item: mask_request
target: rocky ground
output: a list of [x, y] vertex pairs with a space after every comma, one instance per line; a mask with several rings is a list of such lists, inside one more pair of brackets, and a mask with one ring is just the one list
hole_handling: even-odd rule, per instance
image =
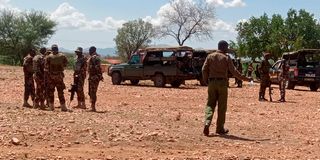
[[[295, 90], [287, 90], [287, 103], [269, 102], [258, 102], [257, 97], [259, 86], [258, 82], [251, 86], [246, 82], [243, 88], [237, 88], [230, 82], [226, 127], [231, 131], [227, 136], [219, 136], [214, 133], [215, 123], [211, 128], [212, 133], [211, 137], [202, 136], [204, 112], [204, 105], [206, 101], [206, 87], [199, 86], [197, 81], [188, 81], [187, 84], [177, 89], [171, 88], [155, 88], [150, 81], [142, 82], [137, 86], [126, 84], [118, 86], [111, 85], [110, 77], [105, 74], [104, 80], [99, 87], [97, 107], [99, 113], [93, 113], [86, 110], [75, 109], [70, 113], [61, 112], [58, 108], [53, 112], [22, 108], [23, 86], [23, 73], [21, 67], [0, 66], [0, 152], [0, 159], [320, 159], [320, 103], [319, 92], [311, 92], [305, 87], [299, 87]], [[68, 87], [71, 82], [71, 71], [67, 71], [65, 81]], [[275, 86], [273, 99], [279, 99], [278, 87]], [[66, 90], [65, 95], [68, 100], [70, 95]], [[87, 106], [89, 106], [89, 100], [87, 95], [86, 100]], [[76, 99], [70, 105], [76, 105]], [[58, 100], [54, 103], [58, 107]], [[87, 94], [87, 83], [85, 90]]]

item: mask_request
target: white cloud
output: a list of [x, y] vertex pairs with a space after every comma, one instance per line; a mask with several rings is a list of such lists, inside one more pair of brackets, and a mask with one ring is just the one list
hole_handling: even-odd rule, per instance
[[60, 5], [52, 14], [51, 12], [50, 18], [55, 21], [58, 22], [58, 27], [61, 28], [71, 29], [90, 30], [114, 30], [122, 26], [122, 24], [126, 22], [123, 20], [116, 20], [111, 17], [108, 17], [103, 20], [88, 20], [86, 16], [68, 3], [65, 2]]
[[21, 11], [19, 9], [14, 7], [10, 4], [10, 0], [0, 0], [0, 10], [7, 9], [9, 9], [17, 12]]
[[235, 30], [235, 26], [226, 22], [222, 21], [224, 20], [219, 19], [215, 21], [213, 25], [213, 30], [216, 31], [223, 31], [233, 33], [237, 32]]
[[243, 2], [243, 0], [234, 0], [226, 2], [224, 1], [226, 0], [206, 0], [206, 2], [215, 6], [219, 7], [221, 6], [225, 8], [243, 7], [247, 5], [245, 4], [247, 3]]

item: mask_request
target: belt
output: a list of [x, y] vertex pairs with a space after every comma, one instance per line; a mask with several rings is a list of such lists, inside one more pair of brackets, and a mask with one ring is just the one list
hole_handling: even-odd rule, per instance
[[218, 80], [219, 81], [224, 80], [228, 80], [225, 78], [213, 77], [215, 78], [209, 78], [209, 81], [213, 81]]

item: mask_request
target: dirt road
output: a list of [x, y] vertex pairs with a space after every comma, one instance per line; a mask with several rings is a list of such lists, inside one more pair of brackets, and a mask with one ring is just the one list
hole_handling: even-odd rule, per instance
[[[258, 95], [259, 84], [250, 87], [246, 82], [243, 88], [236, 88], [230, 82], [226, 127], [231, 131], [225, 136], [219, 136], [214, 134], [210, 137], [202, 136], [204, 112], [204, 105], [206, 101], [206, 87], [199, 86], [197, 81], [188, 81], [186, 85], [177, 89], [171, 88], [154, 88], [151, 81], [141, 82], [139, 86], [133, 86], [128, 84], [117, 86], [111, 85], [110, 79], [106, 73], [98, 91], [97, 113], [88, 112], [88, 110], [73, 109], [73, 113], [62, 113], [58, 108], [53, 112], [21, 108], [23, 93], [23, 75], [21, 67], [0, 66], [0, 152], [0, 159], [320, 159], [320, 103], [319, 92], [311, 92], [305, 87], [297, 87], [297, 90], [287, 90], [287, 103], [269, 102], [258, 102]], [[67, 71], [65, 81], [68, 88], [71, 81], [71, 71]], [[276, 85], [273, 98], [278, 99], [280, 94]], [[65, 97], [69, 99], [69, 93], [65, 92]], [[89, 107], [89, 100], [87, 95], [86, 103]], [[215, 123], [210, 130], [214, 131]], [[58, 99], [54, 103], [58, 107]], [[71, 105], [76, 105], [76, 99]], [[85, 90], [87, 94], [87, 81]]]

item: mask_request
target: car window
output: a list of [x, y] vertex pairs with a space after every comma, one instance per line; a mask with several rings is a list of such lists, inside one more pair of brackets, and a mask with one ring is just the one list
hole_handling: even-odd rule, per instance
[[174, 56], [174, 52], [172, 51], [164, 51], [163, 53], [163, 57], [167, 57]]
[[305, 57], [306, 62], [309, 63], [319, 62], [320, 60], [320, 54], [306, 54]]
[[279, 69], [281, 65], [281, 61], [279, 61], [275, 63], [272, 68], [275, 69]]
[[140, 62], [140, 56], [138, 55], [133, 55], [130, 60], [129, 63], [132, 64], [139, 64]]

